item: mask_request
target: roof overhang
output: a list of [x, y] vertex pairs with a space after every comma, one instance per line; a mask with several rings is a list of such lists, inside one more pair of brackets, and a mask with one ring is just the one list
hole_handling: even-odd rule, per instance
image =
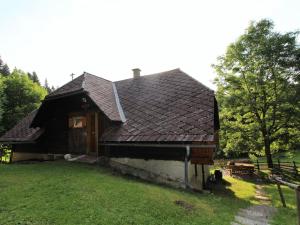
[[216, 145], [211, 143], [206, 143], [208, 144], [202, 143], [204, 144], [194, 143], [154, 143], [118, 143], [114, 142], [106, 143], [101, 142], [98, 144], [105, 146], [115, 146], [134, 147], [157, 147], [176, 148], [186, 148], [187, 146], [195, 148], [216, 148]]

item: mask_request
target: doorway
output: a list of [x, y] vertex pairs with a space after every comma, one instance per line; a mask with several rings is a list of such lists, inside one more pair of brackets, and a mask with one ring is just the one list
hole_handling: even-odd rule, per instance
[[95, 112], [89, 112], [85, 113], [73, 113], [69, 114], [69, 129], [68, 134], [69, 152], [75, 154], [87, 154], [96, 155], [98, 146], [98, 114]]

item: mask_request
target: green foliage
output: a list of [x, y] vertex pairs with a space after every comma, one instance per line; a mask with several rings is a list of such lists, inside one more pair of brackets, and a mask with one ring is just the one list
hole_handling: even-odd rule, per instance
[[7, 64], [4, 64], [3, 60], [2, 60], [0, 56], [0, 74], [4, 76], [9, 76], [10, 74], [10, 70]]
[[287, 208], [283, 208], [282, 205], [277, 187], [275, 184], [271, 184], [273, 185], [266, 185], [265, 184], [264, 189], [267, 193], [272, 201], [272, 205], [278, 208], [277, 210], [278, 210], [274, 217], [273, 216], [272, 223], [270, 224], [277, 225], [284, 225], [282, 224], [296, 225], [297, 223], [297, 217], [296, 200], [295, 191], [286, 186], [281, 186], [284, 197], [286, 202]]
[[29, 78], [34, 82], [39, 84], [40, 86], [40, 82], [37, 74], [35, 73], [37, 72], [33, 72], [31, 75], [31, 73], [27, 73]]
[[300, 50], [296, 42], [297, 32], [291, 32], [282, 34], [273, 31], [273, 22], [266, 20], [262, 20], [256, 23], [252, 22], [245, 32], [236, 42], [229, 45], [225, 54], [218, 58], [218, 62], [214, 67], [218, 75], [215, 81], [217, 88], [217, 95], [220, 111], [221, 133], [220, 132], [221, 143], [221, 147], [227, 155], [239, 155], [244, 152], [250, 153], [256, 155], [262, 155], [266, 154], [270, 160], [271, 151], [276, 152], [283, 149], [287, 149], [296, 148], [300, 136], [299, 127], [299, 96], [297, 92], [299, 88], [300, 62]]
[[11, 148], [11, 146], [3, 144], [0, 144], [0, 164], [1, 162], [4, 163], [2, 162], [6, 163], [10, 163], [10, 159], [12, 151]]
[[47, 93], [46, 93], [45, 89], [38, 84], [34, 82], [29, 78], [27, 74], [20, 70], [15, 69], [10, 76], [1, 78], [3, 79], [4, 88], [3, 91], [6, 98], [4, 102], [3, 107], [4, 112], [2, 122], [3, 120], [4, 129], [6, 130], [10, 128], [16, 124], [16, 123], [30, 112], [38, 108], [41, 102], [44, 98]]
[[4, 111], [3, 106], [5, 100], [4, 91], [4, 84], [2, 75], [0, 75], [0, 136], [1, 134], [4, 130], [4, 126], [2, 122], [3, 116]]

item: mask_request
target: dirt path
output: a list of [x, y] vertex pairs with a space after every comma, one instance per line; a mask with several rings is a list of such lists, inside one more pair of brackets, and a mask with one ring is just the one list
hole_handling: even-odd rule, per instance
[[265, 191], [264, 193], [263, 188], [261, 185], [257, 184], [256, 186], [256, 190], [255, 199], [259, 201], [260, 205], [254, 205], [249, 207], [245, 209], [241, 209], [235, 217], [235, 221], [230, 224], [232, 225], [269, 225], [270, 220], [272, 216], [275, 212], [276, 210], [274, 207], [270, 206], [271, 200], [267, 197]]

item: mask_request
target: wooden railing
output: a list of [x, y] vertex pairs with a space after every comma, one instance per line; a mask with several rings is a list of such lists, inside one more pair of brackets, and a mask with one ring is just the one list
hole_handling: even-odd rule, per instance
[[285, 185], [294, 190], [295, 190], [296, 202], [297, 206], [298, 224], [299, 225], [300, 225], [300, 185], [288, 182], [284, 180], [280, 177], [275, 175], [271, 175], [269, 178], [269, 179], [277, 184], [277, 186], [280, 197], [283, 207], [287, 207], [286, 206], [284, 195], [282, 192], [281, 185]]
[[[274, 168], [270, 169], [273, 174], [279, 174], [289, 179], [295, 180], [299, 180], [300, 182], [300, 175], [298, 170], [300, 164], [294, 161], [280, 161], [278, 158], [278, 160], [273, 162], [273, 167]], [[258, 171], [262, 170], [266, 170], [269, 169], [267, 163], [264, 163], [260, 162], [257, 160], [256, 164], [255, 162], [255, 167]]]

